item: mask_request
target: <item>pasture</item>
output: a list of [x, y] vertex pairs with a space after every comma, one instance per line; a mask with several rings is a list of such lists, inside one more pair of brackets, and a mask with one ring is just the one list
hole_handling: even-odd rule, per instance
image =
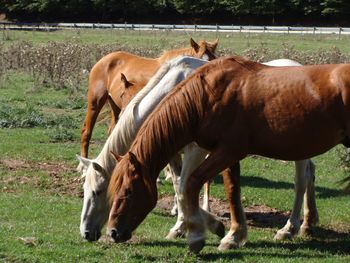
[[[125, 244], [113, 244], [103, 240], [94, 243], [84, 242], [79, 233], [79, 223], [82, 204], [82, 184], [75, 170], [77, 162], [74, 154], [79, 153], [80, 131], [86, 108], [86, 73], [100, 56], [114, 50], [125, 50], [142, 55], [155, 57], [164, 49], [188, 45], [189, 36], [185, 33], [175, 32], [134, 32], [99, 30], [68, 30], [51, 32], [0, 32], [0, 237], [0, 261], [9, 262], [174, 262], [203, 262], [208, 261], [229, 262], [233, 260], [245, 262], [299, 262], [305, 260], [312, 262], [350, 262], [350, 223], [349, 196], [345, 194], [339, 181], [349, 175], [343, 145], [313, 159], [316, 165], [316, 198], [320, 221], [318, 226], [310, 237], [298, 237], [291, 241], [277, 242], [273, 241], [274, 234], [287, 220], [292, 206], [294, 194], [294, 163], [253, 156], [244, 160], [241, 165], [242, 200], [247, 212], [248, 225], [248, 241], [245, 247], [225, 252], [216, 250], [220, 241], [211, 233], [203, 251], [197, 256], [189, 254], [185, 239], [168, 240], [164, 238], [176, 219], [169, 214], [169, 201], [173, 191], [171, 183], [165, 181], [158, 187], [160, 204], [146, 219], [136, 231], [132, 239]], [[218, 54], [244, 54], [253, 59], [264, 61], [281, 57], [295, 59], [302, 63], [350, 62], [350, 38], [337, 36], [221, 34]], [[221, 179], [218, 175], [211, 191], [212, 209], [228, 224], [228, 211]], [[107, 138], [108, 117], [104, 114], [94, 131], [90, 156], [96, 156]], [[217, 37], [215, 33], [196, 33], [191, 35], [197, 40], [204, 38], [211, 41]]]

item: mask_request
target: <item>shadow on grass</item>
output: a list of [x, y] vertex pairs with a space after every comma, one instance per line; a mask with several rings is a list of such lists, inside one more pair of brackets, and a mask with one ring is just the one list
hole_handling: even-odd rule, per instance
[[[346, 233], [340, 233], [330, 230], [326, 230], [320, 229], [315, 238], [307, 240], [299, 240], [292, 242], [287, 241], [282, 243], [271, 241], [260, 241], [249, 243], [243, 248], [222, 252], [224, 251], [210, 252], [206, 253], [206, 248], [216, 249], [218, 243], [211, 242], [207, 243], [202, 252], [196, 256], [189, 253], [187, 244], [180, 242], [166, 241], [146, 242], [138, 245], [153, 247], [156, 246], [164, 247], [164, 248], [172, 246], [180, 247], [184, 249], [184, 257], [192, 257], [198, 261], [215, 261], [222, 260], [243, 259], [247, 257], [270, 258], [277, 258], [281, 259], [296, 258], [302, 260], [322, 258], [336, 255], [341, 256], [350, 256], [350, 236]], [[164, 259], [164, 255], [160, 257], [155, 256], [137, 255], [132, 258], [153, 261], [157, 261]], [[317, 237], [321, 237], [331, 235], [335, 239], [317, 239]], [[184, 258], [179, 259], [179, 261], [183, 261]]]
[[[258, 188], [262, 188], [283, 189], [294, 189], [294, 183], [285, 182], [281, 181], [272, 181], [265, 178], [263, 178], [255, 176], [251, 176], [245, 175], [247, 176], [241, 176], [241, 185], [244, 186], [248, 186]], [[333, 197], [342, 196], [346, 195], [345, 191], [332, 189], [331, 188], [321, 187], [317, 186], [317, 176], [316, 178], [316, 185], [315, 189], [317, 196], [317, 198], [326, 198]]]

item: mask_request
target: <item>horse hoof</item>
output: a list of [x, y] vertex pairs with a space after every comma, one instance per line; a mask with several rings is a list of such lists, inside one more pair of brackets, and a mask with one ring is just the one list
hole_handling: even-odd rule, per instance
[[301, 236], [312, 236], [313, 232], [313, 229], [310, 227], [303, 227], [303, 225], [300, 229], [299, 234]]
[[180, 231], [169, 231], [168, 236], [167, 234], [166, 239], [173, 239], [180, 238], [185, 236], [185, 233], [184, 233]]
[[222, 251], [226, 250], [235, 249], [239, 247], [239, 245], [237, 243], [233, 242], [221, 242], [219, 246], [218, 245], [218, 250]]
[[205, 244], [205, 240], [202, 239], [189, 243], [189, 248], [190, 252], [195, 253], [193, 254], [197, 254], [201, 251]]
[[293, 235], [289, 232], [283, 231], [278, 231], [274, 237], [274, 240], [277, 241], [288, 240], [292, 239]]

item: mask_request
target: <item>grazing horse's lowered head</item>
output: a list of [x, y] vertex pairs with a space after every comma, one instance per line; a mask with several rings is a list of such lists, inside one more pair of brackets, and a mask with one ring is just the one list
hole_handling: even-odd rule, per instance
[[81, 236], [89, 241], [95, 241], [99, 239], [101, 235], [101, 230], [108, 217], [108, 210], [109, 208], [105, 201], [109, 181], [109, 177], [103, 167], [99, 163], [94, 160], [90, 160], [80, 156], [76, 156], [84, 166], [82, 178], [85, 179], [83, 187], [84, 191], [84, 201], [83, 208], [81, 216], [80, 229]]
[[[127, 173], [115, 174], [114, 178], [115, 181], [110, 182], [108, 189], [109, 195], [111, 197], [110, 202], [112, 208], [109, 217], [109, 222], [118, 222], [118, 226], [116, 229], [112, 223], [107, 226], [107, 232], [114, 242], [124, 242], [130, 239], [133, 231], [143, 220], [152, 209], [156, 206], [157, 200], [157, 189], [155, 186], [155, 182], [151, 183], [148, 176], [142, 173], [141, 165], [138, 161], [133, 153], [129, 152], [122, 158], [116, 155], [114, 156], [118, 161], [118, 167], [123, 167]], [[118, 213], [121, 209], [127, 212], [124, 213]], [[117, 203], [112, 204], [113, 200], [118, 200]], [[143, 200], [140, 202], [135, 200]]]

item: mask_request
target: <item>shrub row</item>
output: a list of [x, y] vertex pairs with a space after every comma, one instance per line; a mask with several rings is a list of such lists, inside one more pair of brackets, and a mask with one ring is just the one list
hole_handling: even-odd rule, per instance
[[[52, 42], [42, 45], [36, 45], [26, 42], [16, 42], [11, 45], [7, 46], [0, 44], [0, 75], [4, 74], [9, 70], [20, 70], [31, 74], [40, 86], [46, 85], [53, 86], [58, 89], [63, 88], [69, 88], [73, 94], [83, 86], [84, 80], [87, 80], [87, 73], [98, 60], [103, 56], [111, 52], [121, 50], [148, 57], [156, 57], [161, 51], [156, 49], [136, 48], [131, 48], [118, 44], [110, 45], [84, 44], [73, 42]], [[349, 55], [343, 54], [339, 49], [335, 47], [328, 50], [321, 50], [306, 52], [300, 51], [287, 44], [283, 44], [278, 51], [263, 46], [247, 49], [241, 54], [251, 59], [261, 62], [279, 58], [287, 58], [295, 60], [303, 64], [311, 64], [340, 63], [349, 61]], [[234, 51], [229, 49], [222, 49], [218, 52], [220, 56], [234, 54]]]

